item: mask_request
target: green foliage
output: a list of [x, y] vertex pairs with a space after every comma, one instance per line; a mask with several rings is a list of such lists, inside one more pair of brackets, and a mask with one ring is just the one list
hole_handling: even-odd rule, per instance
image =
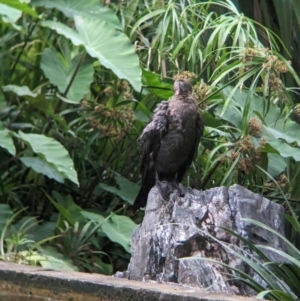
[[[138, 164], [136, 139], [151, 116], [153, 109], [158, 102], [172, 96], [172, 78], [186, 78], [191, 80], [206, 127], [197, 158], [189, 171], [184, 184], [200, 189], [237, 183], [278, 201], [300, 199], [299, 177], [300, 170], [299, 99], [296, 86], [300, 84], [298, 57], [300, 13], [297, 1], [262, 1], [258, 4], [264, 17], [260, 19], [252, 3], [243, 1], [144, 1], [112, 2], [105, 4], [96, 0], [56, 0], [52, 1], [32, 0], [29, 5], [18, 1], [0, 0], [0, 58], [1, 62], [0, 79], [0, 199], [1, 255], [4, 259], [36, 264], [48, 267], [95, 272], [107, 274], [126, 269], [129, 259], [131, 233], [136, 225], [131, 219], [139, 220], [139, 216], [130, 216], [130, 208], [139, 190]], [[290, 236], [294, 238], [297, 219], [292, 214], [294, 221]], [[42, 237], [34, 236], [30, 229], [46, 235]], [[298, 208], [287, 207], [287, 212], [291, 214]]]
[[[93, 69], [92, 65], [82, 62], [80, 63], [83, 54], [77, 54], [72, 60], [70, 51], [67, 45], [63, 56], [58, 52], [49, 48], [45, 48], [41, 60], [41, 67], [45, 75], [49, 80], [53, 84], [57, 87], [60, 92], [67, 98], [72, 100], [78, 102], [82, 99], [85, 94], [89, 92], [89, 86], [93, 79]], [[76, 73], [76, 77], [72, 80], [72, 76]], [[75, 72], [77, 66], [80, 66], [78, 70]], [[72, 84], [69, 88], [70, 82]]]
[[[236, 276], [235, 278], [245, 283], [258, 293], [257, 298], [265, 298], [269, 300], [276, 300], [283, 301], [288, 300], [295, 301], [300, 299], [299, 290], [300, 260], [300, 251], [291, 242], [274, 230], [260, 222], [246, 218], [242, 219], [247, 223], [250, 223], [267, 231], [279, 237], [286, 244], [288, 251], [286, 252], [269, 246], [261, 245], [255, 245], [244, 239], [235, 233], [231, 233], [243, 242], [253, 253], [249, 257], [249, 253], [245, 255], [242, 249], [234, 251], [229, 248], [234, 254], [242, 259], [260, 276], [263, 281], [263, 287], [260, 280], [255, 280], [237, 269], [234, 270]], [[265, 250], [276, 254], [281, 258], [281, 262], [270, 262], [263, 252]], [[289, 216], [288, 220], [299, 234], [299, 222], [293, 217]]]
[[[14, 214], [8, 206], [0, 203], [1, 213], [1, 217], [4, 222], [0, 226], [1, 239], [0, 240], [0, 258], [4, 260], [28, 264], [32, 261], [31, 257], [33, 254], [37, 255], [39, 254], [41, 259], [44, 256], [35, 250], [40, 248], [42, 244], [55, 238], [53, 235], [55, 226], [55, 223], [51, 222], [44, 223], [43, 225], [39, 225], [37, 220], [33, 217], [27, 217], [25, 216], [16, 222], [14, 222], [16, 218], [20, 216], [20, 213], [25, 210], [18, 211]], [[39, 264], [44, 259], [36, 260]], [[47, 264], [51, 266], [51, 263]]]
[[131, 235], [136, 225], [129, 217], [112, 214], [106, 218], [102, 217], [101, 215], [89, 212], [82, 211], [81, 214], [88, 219], [94, 222], [99, 224], [104, 234], [112, 241], [121, 245], [128, 252], [130, 252], [130, 243]]
[[[103, 66], [110, 69], [120, 78], [127, 79], [138, 92], [141, 88], [140, 70], [138, 58], [126, 35], [117, 31], [109, 24], [104, 21], [80, 16], [74, 16], [75, 26], [77, 31], [72, 30], [71, 28], [59, 22], [51, 21], [43, 21], [41, 24], [54, 30], [58, 33], [63, 35], [67, 38], [71, 40], [75, 46], [83, 45], [90, 56], [98, 59]], [[94, 31], [95, 27], [100, 31]], [[114, 48], [114, 52], [110, 51]]]
[[6, 129], [1, 129], [0, 132], [0, 146], [6, 149], [11, 155], [15, 155], [16, 151], [13, 141], [12, 136], [11, 138], [10, 132]]
[[64, 179], [61, 174], [57, 171], [49, 164], [45, 161], [37, 157], [21, 157], [20, 160], [26, 167], [31, 168], [37, 173], [40, 173], [46, 176], [51, 179], [53, 179], [60, 183], [64, 183]]
[[119, 196], [122, 199], [132, 205], [140, 189], [140, 186], [134, 183], [129, 181], [125, 178], [115, 174], [114, 178], [117, 184], [119, 185], [120, 189], [110, 186], [104, 183], [99, 183], [99, 187], [104, 190], [112, 193]]
[[[14, 23], [21, 17], [22, 13], [23, 12], [32, 16], [33, 17], [38, 17], [37, 13], [30, 7], [25, 3], [21, 3], [20, 1], [16, 0], [2, 0], [0, 1], [1, 9], [1, 14], [5, 22], [6, 21], [10, 21], [13, 25], [15, 25]], [[14, 14], [17, 18], [12, 17]]]
[[[141, 89], [141, 71], [138, 57], [128, 37], [121, 31], [122, 26], [114, 11], [94, 0], [84, 1], [33, 1], [28, 5], [17, 1], [1, 2], [1, 24], [0, 58], [3, 63], [0, 76], [1, 91], [0, 100], [0, 154], [2, 159], [0, 165], [0, 204], [21, 213], [10, 218], [3, 209], [5, 227], [2, 233], [2, 259], [37, 264], [48, 267], [87, 271], [111, 274], [117, 268], [124, 269], [130, 257], [121, 253], [130, 251], [129, 243], [130, 235], [135, 224], [125, 215], [110, 215], [112, 210], [119, 211], [118, 201], [108, 208], [110, 194], [103, 198], [104, 190], [97, 186], [99, 182], [111, 186], [116, 179], [120, 186], [120, 196], [131, 202], [139, 186], [121, 176], [113, 177], [110, 168], [119, 173], [133, 156], [127, 149], [133, 144], [131, 139], [123, 139], [122, 143], [117, 142], [133, 130], [135, 100], [132, 92]], [[97, 215], [109, 220], [103, 232], [94, 222], [81, 215], [82, 207], [96, 207]], [[44, 233], [47, 237], [41, 238], [29, 233], [31, 226], [39, 233]], [[116, 114], [114, 120], [108, 128], [110, 114]], [[117, 154], [125, 151], [127, 155], [120, 160]], [[51, 234], [46, 227], [51, 219]], [[125, 222], [125, 227], [121, 229], [119, 221]], [[23, 220], [29, 216], [33, 216], [30, 222]], [[128, 190], [128, 182], [135, 191]], [[36, 242], [46, 240], [43, 246]], [[101, 125], [107, 132], [100, 130]], [[120, 128], [115, 132], [115, 125]], [[39, 20], [34, 19], [39, 15]]]
[[117, 17], [112, 10], [105, 6], [101, 4], [96, 0], [91, 0], [87, 1], [83, 0], [79, 0], [75, 3], [71, 0], [56, 0], [52, 1], [42, 0], [31, 0], [32, 5], [37, 6], [44, 6], [48, 8], [54, 8], [60, 11], [67, 17], [72, 18], [75, 16], [81, 16], [89, 18], [100, 18], [104, 21], [113, 26], [117, 29], [121, 29], [120, 23]]
[[17, 135], [23, 141], [29, 145], [33, 151], [35, 153], [43, 159], [59, 173], [59, 174], [77, 184], [78, 184], [77, 176], [74, 170], [73, 163], [69, 156], [67, 152], [60, 143], [53, 139], [40, 134], [26, 134], [21, 131], [19, 131]]

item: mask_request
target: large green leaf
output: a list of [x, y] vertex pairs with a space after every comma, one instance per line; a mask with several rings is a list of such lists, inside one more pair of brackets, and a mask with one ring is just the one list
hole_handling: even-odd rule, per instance
[[85, 211], [81, 211], [82, 215], [89, 219], [101, 224], [102, 230], [110, 240], [123, 246], [124, 249], [128, 252], [130, 252], [130, 244], [131, 236], [133, 231], [137, 225], [127, 216], [117, 215], [114, 214], [108, 218], [104, 218], [103, 216], [93, 213]]
[[46, 161], [65, 178], [66, 178], [75, 183], [78, 184], [77, 174], [74, 168], [73, 162], [69, 155], [67, 151], [62, 144], [52, 138], [47, 137], [41, 134], [27, 134], [20, 131], [18, 133], [18, 137], [28, 144], [37, 155]]
[[[69, 84], [80, 61], [81, 55], [79, 54], [72, 59], [72, 61], [70, 57], [64, 56], [52, 49], [46, 48], [42, 55], [41, 63], [41, 67], [45, 74], [49, 79], [52, 84], [56, 85], [61, 93], [64, 93]], [[93, 80], [93, 75], [94, 71], [91, 63], [88, 63], [86, 59], [83, 64], [81, 64], [79, 68], [68, 92], [66, 96], [67, 98], [78, 102], [82, 99], [83, 95], [89, 91], [90, 84]]]
[[16, 154], [16, 150], [14, 145], [13, 140], [10, 134], [9, 135], [10, 131], [6, 129], [0, 129], [0, 147], [5, 148], [10, 154], [14, 155]]
[[51, 178], [57, 181], [58, 182], [63, 183], [64, 181], [63, 177], [61, 176], [59, 172], [55, 170], [52, 166], [42, 159], [38, 157], [21, 157], [20, 159], [23, 164], [28, 167], [33, 169], [35, 172], [43, 174], [50, 178]]
[[93, 57], [98, 58], [101, 64], [107, 68], [111, 69], [119, 78], [126, 79], [131, 83], [135, 90], [140, 91], [141, 87], [141, 70], [139, 66], [139, 59], [128, 37], [123, 33], [117, 30], [110, 25], [103, 21], [92, 18], [88, 18], [80, 16], [74, 16], [75, 24], [77, 31], [76, 31], [61, 23], [52, 21], [47, 21], [41, 22], [42, 25], [49, 27], [68, 38], [71, 39], [74, 45], [83, 45], [88, 53]]
[[47, 194], [47, 197], [56, 208], [60, 214], [61, 216], [61, 220], [66, 220], [70, 225], [74, 226], [76, 222], [85, 223], [86, 220], [82, 218], [81, 211], [82, 210], [74, 201], [71, 195], [63, 195], [58, 192], [54, 190], [52, 192], [52, 197]]
[[136, 226], [137, 226], [129, 217], [125, 216], [117, 215], [113, 215], [110, 219], [103, 223], [102, 228], [103, 231], [108, 237], [111, 241], [118, 243], [123, 246], [123, 247], [126, 251], [130, 253], [130, 242], [132, 233]]
[[241, 129], [242, 125], [242, 114], [241, 110], [237, 107], [232, 105], [229, 105], [224, 113], [222, 115], [222, 106], [218, 106], [215, 110], [215, 114], [221, 118], [222, 119], [227, 121], [236, 126], [237, 129]]
[[21, 28], [20, 26], [16, 25], [17, 20], [22, 16], [22, 12], [19, 10], [9, 6], [0, 3], [0, 17], [2, 17], [3, 21], [7, 23], [10, 23], [15, 29], [20, 30]]
[[3, 87], [3, 91], [6, 92], [12, 92], [19, 96], [27, 96], [36, 97], [37, 95], [37, 94], [32, 92], [27, 86], [26, 86], [8, 85], [4, 86]]
[[[265, 148], [265, 152], [271, 152], [278, 154], [284, 158], [293, 157], [296, 161], [300, 162], [300, 154], [299, 147], [294, 147], [288, 144], [295, 143], [300, 147], [300, 125], [289, 118], [285, 119], [281, 115], [280, 108], [272, 104], [270, 106], [267, 112], [264, 111], [263, 100], [260, 96], [252, 96], [250, 106], [249, 118], [253, 118], [258, 116], [263, 117], [262, 132], [262, 137], [266, 138], [268, 143], [271, 147], [271, 149]], [[247, 93], [243, 91], [237, 91], [233, 96], [229, 105], [223, 115], [221, 115], [222, 110], [222, 106], [218, 106], [215, 110], [216, 115], [234, 125], [238, 128], [242, 127], [243, 112], [247, 97]], [[271, 175], [278, 175], [286, 166], [284, 159], [280, 160], [269, 160], [268, 170]], [[226, 94], [230, 93], [230, 88], [226, 88], [222, 91]]]
[[26, 251], [20, 252], [20, 255], [22, 255], [28, 260], [32, 262], [39, 263], [43, 268], [48, 269], [62, 270], [71, 271], [78, 271], [78, 269], [73, 263], [71, 259], [58, 252], [55, 248], [48, 246], [46, 247], [42, 247], [38, 248], [38, 252], [30, 252]]
[[[273, 177], [275, 177], [279, 175], [280, 173], [284, 171], [287, 166], [286, 161], [281, 155], [273, 153], [268, 153], [268, 174], [269, 174]], [[292, 156], [292, 154], [289, 155]]]
[[143, 69], [142, 76], [143, 85], [144, 84], [146, 85], [146, 89], [152, 93], [164, 99], [167, 99], [173, 95], [173, 89], [171, 84], [167, 83], [163, 83], [161, 80], [161, 76], [158, 74], [146, 69]]
[[278, 153], [283, 157], [285, 158], [292, 157], [297, 161], [299, 162], [300, 160], [300, 149], [297, 147], [293, 147], [284, 142], [283, 140], [279, 139], [269, 139], [268, 138], [267, 143], [272, 146], [276, 153]]
[[140, 189], [140, 186], [132, 182], [121, 176], [117, 175], [114, 177], [116, 181], [120, 188], [119, 189], [108, 185], [104, 183], [99, 183], [99, 187], [105, 190], [117, 195], [122, 199], [132, 205]]
[[[272, 137], [279, 138], [283, 139], [289, 143], [291, 143], [296, 142], [300, 147], [300, 125], [289, 118], [286, 121], [282, 118], [276, 121], [276, 113], [274, 113], [273, 116], [273, 121], [267, 124], [267, 126], [264, 126], [265, 135], [269, 137]], [[274, 111], [273, 110], [269, 113], [273, 113]]]
[[[11, 8], [15, 10], [17, 10], [28, 14], [34, 17], [38, 17], [37, 13], [29, 7], [26, 3], [22, 3], [22, 1], [16, 0], [0, 0], [0, 6], [1, 4], [0, 11], [0, 15], [4, 13], [3, 7], [6, 5]], [[14, 21], [15, 22], [19, 17]]]
[[115, 28], [120, 29], [122, 28], [120, 22], [117, 17], [115, 13], [109, 8], [104, 6], [97, 0], [50, 0], [52, 1], [46, 0], [33, 0], [31, 3], [35, 6], [44, 6], [48, 8], [55, 8], [59, 10], [64, 13], [67, 17], [82, 16], [88, 18], [96, 18], [102, 21], [104, 21], [114, 26]]
[[29, 7], [26, 3], [22, 3], [18, 0], [0, 0], [0, 17], [2, 17], [3, 21], [11, 24], [15, 29], [20, 30], [21, 30], [21, 26], [17, 25], [17, 22], [22, 15], [22, 12], [29, 14], [34, 17], [38, 17], [37, 13]]
[[86, 218], [94, 222], [99, 223], [102, 225], [102, 223], [106, 220], [102, 215], [91, 212], [86, 211], [82, 210], [81, 209], [81, 214]]
[[25, 98], [32, 105], [49, 115], [54, 117], [55, 119], [53, 107], [51, 103], [48, 98], [44, 95], [38, 94], [31, 91], [27, 86], [7, 85], [3, 87], [3, 91], [15, 93], [17, 95]]

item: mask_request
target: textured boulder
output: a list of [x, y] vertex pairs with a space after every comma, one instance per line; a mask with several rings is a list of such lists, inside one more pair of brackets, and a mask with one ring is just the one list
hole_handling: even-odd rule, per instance
[[[283, 215], [283, 208], [279, 205], [238, 185], [233, 185], [228, 189], [224, 187], [210, 189], [202, 192], [188, 189], [184, 198], [180, 198], [176, 193], [172, 194], [169, 202], [163, 201], [156, 188], [152, 189], [149, 195], [143, 222], [136, 228], [132, 236], [132, 256], [126, 275], [129, 279], [140, 280], [153, 280], [161, 282], [173, 282], [186, 285], [207, 288], [212, 291], [221, 291], [231, 293], [245, 293], [244, 286], [228, 281], [226, 268], [216, 262], [222, 262], [251, 274], [254, 277], [258, 277], [243, 261], [215, 240], [214, 237], [225, 244], [237, 249], [242, 247], [248, 251], [235, 236], [222, 228], [230, 229], [254, 243], [266, 245], [285, 250], [285, 246], [279, 238], [269, 232], [242, 220], [242, 218], [250, 218], [262, 222], [274, 229], [280, 234], [284, 234]], [[267, 256], [272, 260], [281, 260], [274, 254], [268, 252]]]

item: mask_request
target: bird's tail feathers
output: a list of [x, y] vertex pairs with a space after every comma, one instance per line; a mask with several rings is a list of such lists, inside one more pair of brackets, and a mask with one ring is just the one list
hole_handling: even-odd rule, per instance
[[141, 208], [146, 206], [147, 202], [148, 194], [151, 188], [149, 190], [142, 187], [139, 192], [137, 196], [133, 205], [133, 211], [136, 211]]

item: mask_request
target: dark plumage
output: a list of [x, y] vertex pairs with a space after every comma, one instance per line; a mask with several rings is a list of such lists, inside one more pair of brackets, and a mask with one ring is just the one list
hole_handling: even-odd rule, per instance
[[[133, 208], [135, 210], [145, 206], [147, 202], [148, 193], [156, 183], [164, 199], [167, 198], [170, 191], [170, 187], [174, 188], [181, 192], [179, 184], [182, 180], [186, 172], [196, 155], [200, 139], [203, 133], [204, 125], [203, 121], [198, 111], [197, 104], [192, 94], [192, 86], [187, 80], [176, 80], [174, 84], [174, 95], [171, 100], [162, 102], [156, 107], [152, 119], [144, 129], [138, 140], [140, 156], [140, 172], [142, 176], [142, 187], [134, 203]], [[165, 180], [171, 184], [168, 186]]]

